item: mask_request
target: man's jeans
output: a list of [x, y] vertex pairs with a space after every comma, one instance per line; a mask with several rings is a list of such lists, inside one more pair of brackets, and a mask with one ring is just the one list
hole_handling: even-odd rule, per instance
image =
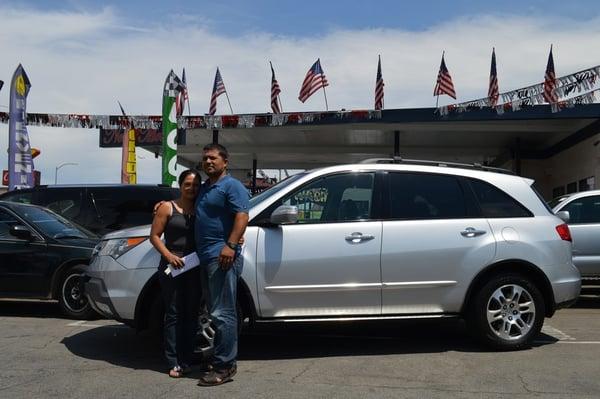
[[238, 325], [236, 301], [238, 280], [242, 272], [243, 264], [243, 257], [239, 254], [235, 259], [231, 268], [226, 271], [222, 269], [218, 262], [218, 258], [211, 259], [207, 264], [202, 264], [200, 268], [204, 273], [204, 278], [207, 288], [205, 297], [212, 321], [216, 329], [216, 333], [214, 344], [213, 367], [216, 369], [224, 369], [229, 368], [236, 364], [238, 344]]
[[177, 366], [189, 366], [191, 362], [198, 323], [199, 307], [201, 295], [201, 288], [198, 283], [200, 273], [193, 269], [174, 278], [163, 273], [164, 268], [158, 272], [165, 309], [164, 326], [164, 345], [165, 355], [169, 368]]

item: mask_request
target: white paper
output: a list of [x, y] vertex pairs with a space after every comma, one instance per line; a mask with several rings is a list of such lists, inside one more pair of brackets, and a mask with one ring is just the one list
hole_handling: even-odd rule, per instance
[[182, 268], [176, 268], [169, 264], [165, 270], [165, 274], [170, 275], [173, 277], [179, 276], [178, 275], [198, 266], [200, 262], [196, 252], [192, 252], [191, 254], [187, 255], [182, 258], [184, 265]]

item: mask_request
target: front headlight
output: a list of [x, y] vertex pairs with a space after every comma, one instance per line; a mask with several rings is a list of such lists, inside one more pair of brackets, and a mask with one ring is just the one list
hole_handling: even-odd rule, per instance
[[99, 247], [98, 254], [101, 256], [110, 256], [116, 259], [124, 254], [147, 239], [149, 237], [134, 237], [130, 238], [113, 239], [105, 241], [97, 246]]

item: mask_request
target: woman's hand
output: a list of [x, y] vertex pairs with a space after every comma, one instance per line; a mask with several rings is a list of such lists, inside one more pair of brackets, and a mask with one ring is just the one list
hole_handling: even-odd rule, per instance
[[169, 264], [171, 264], [175, 269], [179, 269], [183, 267], [184, 265], [184, 260], [179, 257], [169, 252], [169, 253], [165, 258]]

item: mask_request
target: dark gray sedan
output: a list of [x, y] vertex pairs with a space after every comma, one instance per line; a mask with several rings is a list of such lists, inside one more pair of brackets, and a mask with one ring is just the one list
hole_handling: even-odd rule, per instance
[[24, 298], [57, 299], [64, 315], [73, 318], [88, 318], [95, 314], [80, 289], [80, 277], [87, 266], [94, 247], [98, 241], [98, 237], [94, 234], [43, 207], [0, 201], [0, 298]]

